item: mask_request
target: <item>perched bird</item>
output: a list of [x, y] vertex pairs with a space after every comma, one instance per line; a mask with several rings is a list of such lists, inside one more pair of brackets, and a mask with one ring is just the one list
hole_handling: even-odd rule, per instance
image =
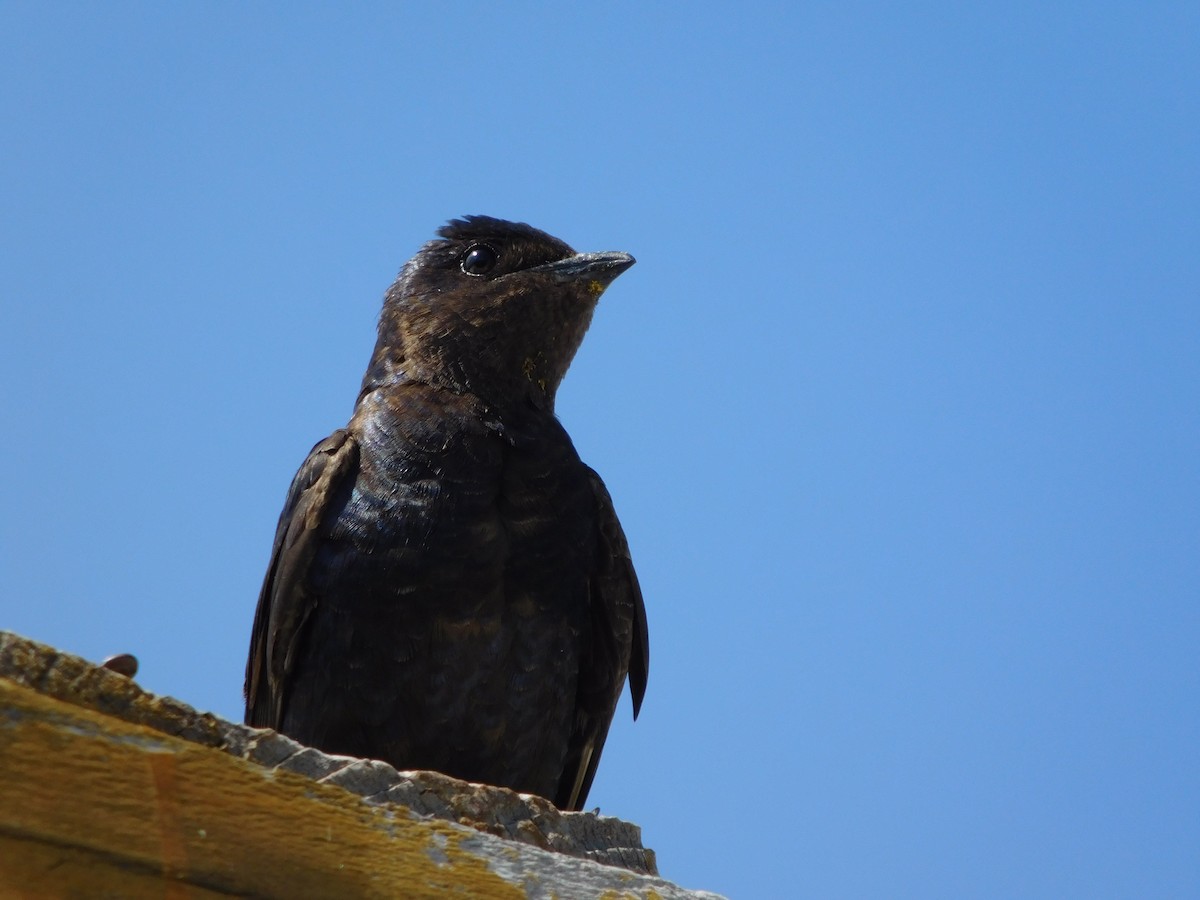
[[384, 298], [375, 348], [350, 423], [316, 445], [291, 483], [255, 615], [246, 678], [246, 723], [277, 730], [327, 752], [382, 759], [401, 769], [427, 769], [547, 797], [562, 809], [580, 809], [586, 799], [627, 673], [636, 719], [648, 679], [648, 636], [643, 602], [626, 541], [603, 482], [580, 458], [554, 412], [555, 396], [604, 289], [635, 260], [621, 252], [576, 254], [567, 244], [527, 225], [474, 215], [449, 223], [405, 265]]

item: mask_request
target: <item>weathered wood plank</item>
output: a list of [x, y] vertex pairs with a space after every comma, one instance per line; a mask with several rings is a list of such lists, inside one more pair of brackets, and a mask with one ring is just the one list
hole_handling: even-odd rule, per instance
[[[157, 872], [165, 879], [218, 893], [305, 898], [341, 896], [392, 897], [401, 886], [409, 897], [434, 897], [451, 888], [471, 896], [525, 896], [520, 890], [489, 870], [486, 862], [460, 846], [466, 831], [441, 822], [410, 820], [385, 808], [368, 806], [342, 789], [318, 784], [294, 773], [274, 772], [186, 742], [47, 698], [25, 688], [0, 680], [0, 829], [6, 834], [104, 858], [135, 872]], [[14, 889], [5, 865], [0, 867], [0, 883]], [[62, 859], [79, 859], [73, 851]]]
[[326, 756], [269, 732], [249, 729], [145, 692], [122, 677], [23, 638], [0, 632], [0, 897], [175, 897], [352, 898], [393, 897], [606, 897], [713, 898], [619, 866], [653, 869], [653, 855], [641, 848], [637, 827], [594, 814], [561, 814], [545, 801], [430, 773], [400, 773], [378, 762]]
[[200, 712], [175, 699], [148, 693], [134, 682], [80, 658], [0, 630], [0, 677], [36, 690], [40, 694], [225, 753], [268, 767], [298, 773], [321, 783], [338, 785], [374, 804], [406, 806], [415, 813], [457, 823], [467, 822], [475, 829], [534, 846], [618, 866], [644, 874], [657, 875], [654, 853], [642, 846], [640, 829], [636, 825], [593, 813], [562, 813], [546, 800], [497, 787], [474, 785], [433, 772], [399, 772], [382, 762], [327, 755], [269, 730], [255, 729]]

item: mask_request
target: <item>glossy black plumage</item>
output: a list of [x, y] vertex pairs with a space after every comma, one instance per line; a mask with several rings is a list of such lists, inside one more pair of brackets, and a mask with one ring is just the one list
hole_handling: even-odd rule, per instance
[[624, 536], [601, 479], [581, 461], [554, 413], [554, 394], [585, 332], [599, 294], [634, 261], [625, 254], [576, 254], [564, 243], [528, 226], [482, 217], [452, 221], [406, 265], [385, 297], [377, 344], [350, 423], [314, 447], [289, 489], [255, 617], [246, 677], [246, 722], [274, 728], [325, 751], [383, 759], [402, 769], [427, 769], [546, 796], [562, 808], [579, 809], [585, 801], [627, 672], [636, 716], [644, 693], [649, 659], [645, 612]]

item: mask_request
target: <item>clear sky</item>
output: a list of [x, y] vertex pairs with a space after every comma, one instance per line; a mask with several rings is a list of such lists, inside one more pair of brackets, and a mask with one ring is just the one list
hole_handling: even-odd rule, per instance
[[1200, 7], [1195, 3], [695, 5], [438, 4], [396, 12], [390, 4], [6, 4], [0, 5], [0, 382], [1, 418], [0, 625], [93, 659], [124, 650], [141, 658], [141, 684], [236, 720], [251, 618], [287, 483], [313, 443], [346, 422], [373, 342], [380, 298], [401, 264], [448, 218], [476, 212], [531, 222], [583, 250], [626, 249], [640, 260], [606, 295], [559, 398], [559, 412], [584, 458], [606, 478], [629, 537], [650, 612], [651, 683], [639, 723], [623, 700], [590, 801], [642, 826], [667, 878], [739, 897], [1180, 897], [1200, 894]]

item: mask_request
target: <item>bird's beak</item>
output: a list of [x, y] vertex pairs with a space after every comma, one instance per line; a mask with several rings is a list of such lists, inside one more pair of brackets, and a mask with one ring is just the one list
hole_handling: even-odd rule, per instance
[[601, 290], [636, 262], [630, 254], [617, 251], [578, 254], [561, 260], [533, 268], [527, 271], [540, 271], [551, 275], [556, 281], [561, 283], [586, 281], [598, 285]]

